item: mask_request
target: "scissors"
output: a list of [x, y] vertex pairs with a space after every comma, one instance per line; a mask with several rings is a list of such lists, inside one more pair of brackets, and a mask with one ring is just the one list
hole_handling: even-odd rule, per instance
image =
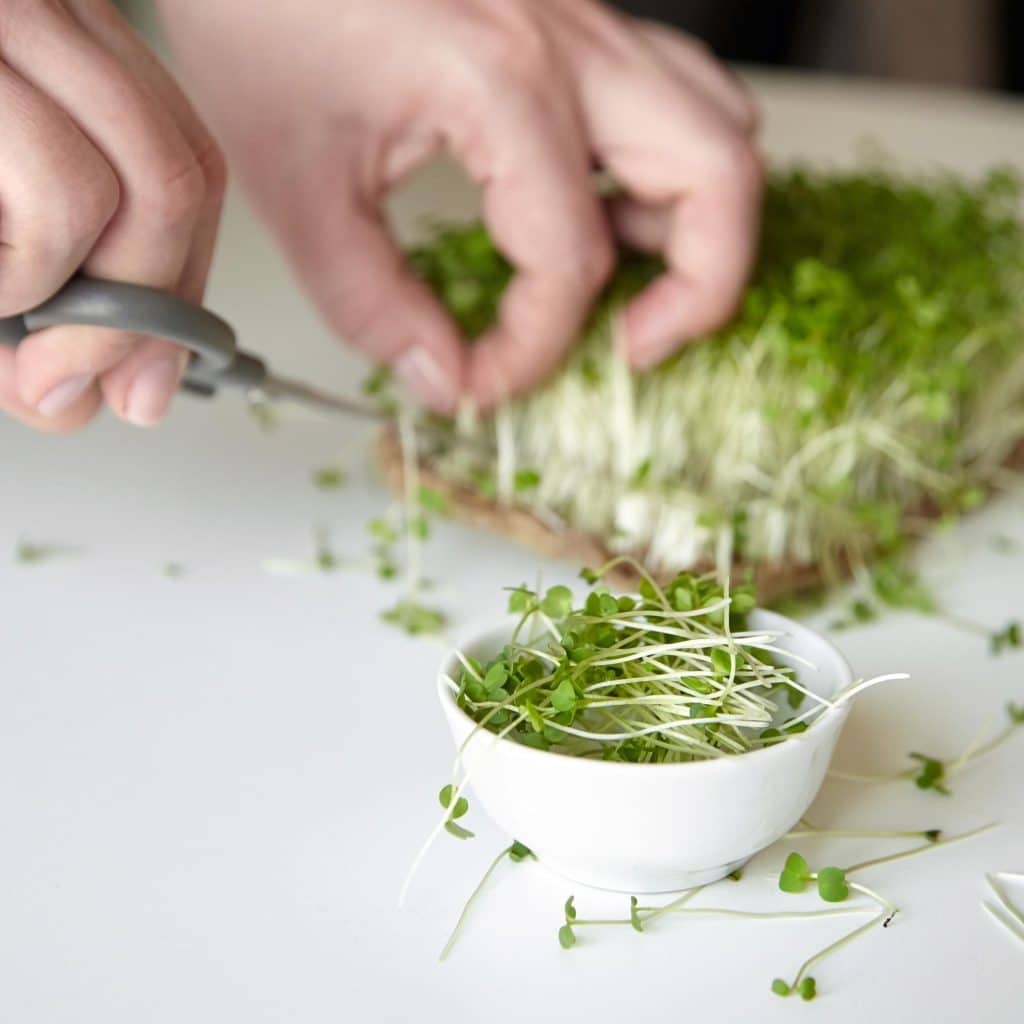
[[227, 322], [204, 307], [186, 301], [167, 292], [142, 285], [89, 278], [78, 274], [70, 279], [55, 295], [26, 313], [0, 320], [0, 344], [13, 347], [33, 331], [60, 325], [85, 325], [111, 328], [161, 337], [179, 343], [191, 352], [191, 359], [182, 384], [183, 390], [204, 397], [214, 397], [223, 387], [240, 391], [252, 402], [287, 400], [322, 412], [382, 420], [389, 414], [369, 404], [326, 393], [301, 382], [273, 374], [262, 359], [238, 348], [234, 330]]

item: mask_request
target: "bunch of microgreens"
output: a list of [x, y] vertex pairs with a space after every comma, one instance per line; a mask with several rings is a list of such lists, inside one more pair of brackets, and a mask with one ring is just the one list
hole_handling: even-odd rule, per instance
[[[944, 175], [902, 177], [892, 171], [869, 169], [848, 173], [776, 172], [767, 187], [759, 262], [737, 318], [702, 344], [691, 345], [650, 373], [632, 375], [615, 353], [616, 310], [660, 269], [657, 260], [623, 251], [617, 272], [595, 308], [567, 365], [544, 389], [501, 407], [493, 418], [464, 417], [451, 431], [477, 444], [440, 444], [432, 431], [431, 462], [448, 477], [595, 536], [613, 550], [644, 552], [643, 562], [659, 576], [704, 562], [818, 564], [829, 574], [899, 548], [907, 538], [978, 504], [1007, 478], [1002, 465], [1024, 435], [1024, 233], [1019, 218], [1019, 184], [1012, 171], [997, 170], [975, 185]], [[511, 270], [479, 225], [441, 229], [411, 256], [412, 263], [470, 335], [491, 325]]]
[[[755, 603], [750, 587], [730, 588], [709, 575], [680, 574], [662, 587], [638, 564], [624, 557], [582, 574], [592, 588], [578, 604], [568, 586], [554, 586], [541, 593], [520, 585], [509, 594], [509, 610], [519, 618], [509, 643], [487, 663], [460, 652], [461, 674], [450, 682], [459, 705], [481, 726], [528, 746], [575, 756], [644, 763], [689, 761], [742, 753], [779, 742], [805, 728], [820, 708], [833, 703], [801, 685], [791, 668], [774, 663], [780, 632], [749, 627], [746, 620]], [[641, 577], [638, 596], [614, 596], [600, 582], [610, 569], [628, 560]], [[808, 697], [809, 710], [797, 713]]]

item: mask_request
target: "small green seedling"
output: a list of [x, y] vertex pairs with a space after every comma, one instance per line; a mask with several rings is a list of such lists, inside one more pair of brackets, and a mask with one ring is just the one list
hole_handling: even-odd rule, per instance
[[944, 762], [936, 758], [912, 751], [909, 756], [913, 759], [920, 762], [921, 767], [914, 778], [915, 785], [920, 789], [931, 790], [946, 796], [950, 795], [950, 791], [945, 783], [946, 773], [946, 767]]
[[1010, 622], [1002, 629], [991, 634], [990, 641], [990, 649], [992, 654], [997, 655], [1008, 649], [1020, 649], [1022, 645], [1022, 637], [1021, 624], [1015, 620]]
[[456, 823], [457, 819], [464, 817], [469, 808], [468, 800], [460, 794], [452, 806], [452, 798], [455, 791], [453, 785], [449, 784], [441, 789], [438, 795], [439, 802], [443, 808], [448, 809], [449, 813], [445, 821], [445, 830], [455, 837], [461, 839], [474, 838], [474, 833]]
[[332, 491], [340, 489], [347, 483], [347, 472], [342, 466], [332, 465], [319, 468], [313, 471], [311, 477], [313, 486], [320, 490], [327, 491]]

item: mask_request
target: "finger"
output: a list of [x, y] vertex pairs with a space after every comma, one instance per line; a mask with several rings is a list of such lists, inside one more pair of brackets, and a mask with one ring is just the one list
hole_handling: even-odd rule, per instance
[[[145, 84], [135, 80], [113, 55], [96, 43], [64, 10], [43, 5], [33, 21], [33, 31], [9, 31], [5, 55], [20, 74], [53, 99], [80, 125], [113, 169], [121, 186], [120, 206], [83, 265], [87, 274], [168, 288], [177, 286], [189, 251], [205, 188], [201, 171], [187, 143], [168, 112]], [[32, 405], [71, 378], [84, 358], [98, 375], [103, 375], [140, 340], [114, 337], [109, 331], [81, 328], [52, 328], [27, 338], [19, 349], [17, 363], [21, 396]], [[104, 397], [119, 416], [142, 426], [156, 422], [169, 407], [178, 386], [168, 387], [166, 367], [183, 365], [179, 350], [166, 341], [147, 343], [148, 367], [135, 363], [133, 376], [122, 375], [103, 380]], [[158, 361], [164, 372], [154, 372]]]
[[635, 199], [646, 205], [671, 209], [671, 220], [661, 248], [668, 270], [628, 305], [622, 320], [628, 353], [633, 365], [646, 368], [660, 361], [685, 341], [720, 326], [733, 312], [753, 262], [756, 246], [762, 171], [754, 144], [702, 96], [684, 88], [656, 67], [595, 61], [579, 67], [584, 108], [596, 152], [614, 176]]
[[571, 98], [571, 88], [557, 66], [540, 68], [505, 83], [498, 97], [488, 95], [475, 116], [462, 103], [460, 123], [449, 131], [454, 152], [471, 176], [483, 186], [483, 212], [490, 234], [516, 271], [501, 301], [498, 325], [475, 342], [469, 352], [469, 392], [484, 408], [536, 386], [561, 362], [587, 312], [589, 304], [611, 271], [613, 256], [610, 235], [589, 177], [590, 156]]
[[0, 348], [0, 409], [33, 428], [51, 432], [68, 432], [78, 429], [91, 420], [101, 405], [101, 397], [97, 387], [88, 387], [80, 391], [64, 408], [61, 413], [48, 416], [24, 403], [18, 392], [14, 350]]
[[650, 21], [637, 20], [633, 23], [637, 32], [669, 70], [686, 85], [700, 92], [704, 98], [715, 104], [722, 113], [731, 119], [742, 132], [750, 135], [758, 128], [760, 111], [752, 95], [743, 82], [715, 57], [711, 50], [700, 41], [675, 30], [667, 25]]
[[[78, 267], [115, 213], [119, 198], [119, 184], [108, 164], [62, 109], [0, 63], [0, 131], [5, 143], [0, 163], [0, 315], [9, 316], [31, 309], [54, 293]], [[20, 351], [2, 350], [4, 382], [0, 392], [0, 408], [36, 426], [54, 417], [53, 429], [77, 426], [95, 410], [100, 397], [92, 373], [60, 380], [25, 399], [14, 385]]]
[[651, 254], [660, 254], [665, 250], [671, 231], [673, 208], [671, 204], [644, 203], [626, 196], [617, 196], [606, 204], [606, 210], [615, 236], [632, 249]]
[[[423, 282], [413, 276], [387, 228], [378, 205], [351, 166], [350, 152], [326, 145], [274, 166], [267, 165], [253, 174], [252, 185], [257, 193], [268, 197], [265, 207], [301, 280], [333, 330], [378, 361], [392, 365], [403, 382], [425, 405], [441, 413], [453, 412], [462, 389], [464, 362], [461, 339], [449, 317]], [[290, 201], [281, 203], [281, 195], [288, 195]]]
[[0, 62], [0, 133], [5, 141], [0, 159], [0, 316], [11, 316], [33, 308], [58, 290], [79, 266], [112, 218], [119, 201], [119, 184], [109, 165], [63, 110]]
[[177, 293], [190, 301], [197, 302], [202, 300], [214, 252], [227, 182], [227, 168], [218, 145], [197, 114], [184, 92], [155, 55], [108, 0], [66, 0], [67, 5], [83, 27], [141, 81], [146, 83], [170, 113], [198, 163], [204, 182], [203, 200], [199, 210], [190, 248], [177, 288]]

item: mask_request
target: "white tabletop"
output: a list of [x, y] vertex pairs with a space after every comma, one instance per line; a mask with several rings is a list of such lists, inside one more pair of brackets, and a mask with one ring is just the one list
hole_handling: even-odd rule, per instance
[[[0, 1020], [28, 1024], [213, 1021], [470, 1021], [670, 1019], [739, 1020], [1018, 1020], [1024, 955], [981, 914], [984, 871], [1024, 869], [1024, 736], [959, 779], [950, 799], [902, 785], [874, 788], [830, 782], [813, 811], [817, 824], [962, 830], [996, 819], [1004, 827], [979, 839], [864, 875], [903, 909], [892, 928], [872, 933], [816, 971], [821, 997], [807, 1007], [772, 997], [767, 986], [851, 921], [761, 923], [689, 918], [664, 921], [642, 936], [626, 929], [586, 932], [568, 954], [555, 943], [562, 901], [573, 891], [586, 914], [618, 911], [623, 902], [570, 885], [535, 864], [507, 865], [489, 889], [447, 965], [435, 959], [462, 901], [505, 838], [473, 810], [477, 840], [440, 842], [427, 858], [403, 912], [395, 904], [405, 869], [436, 817], [436, 793], [450, 767], [451, 747], [433, 692], [437, 644], [407, 639], [377, 621], [398, 591], [359, 569], [292, 579], [264, 573], [265, 558], [307, 556], [314, 524], [329, 524], [338, 551], [358, 562], [368, 551], [364, 523], [388, 501], [366, 468], [369, 433], [360, 427], [298, 419], [262, 435], [233, 399], [207, 404], [183, 400], [163, 429], [146, 434], [108, 420], [74, 439], [54, 439], [1, 422], [0, 552], [13, 552], [17, 538], [82, 546], [79, 555], [28, 568], [0, 560]], [[988, 658], [983, 641], [909, 614], [837, 637], [860, 675], [904, 669], [914, 678], [858, 701], [837, 758], [848, 770], [900, 769], [909, 749], [952, 754], [986, 726], [997, 726], [1006, 699], [1024, 700], [1023, 653]], [[759, 78], [771, 154], [847, 161], [868, 134], [911, 165], [936, 162], [972, 172], [1000, 159], [1024, 164], [1024, 110], [1009, 103], [791, 77]], [[209, 300], [279, 367], [338, 388], [354, 387], [358, 364], [328, 338], [248, 212], [231, 202]], [[999, 533], [1024, 538], [1020, 493], [1002, 500], [924, 552], [925, 573], [954, 610], [995, 626], [1024, 609], [1019, 585], [1024, 554], [997, 553], [989, 541]], [[544, 570], [547, 581], [571, 580], [572, 572], [491, 537], [447, 525], [427, 546], [427, 568], [445, 579], [439, 597], [457, 624], [501, 608], [500, 588]], [[740, 884], [706, 900], [757, 909], [795, 906], [773, 890], [781, 848], [758, 860]], [[427, 175], [397, 205], [406, 226], [416, 210], [455, 212], [466, 198], [442, 171]], [[896, 843], [830, 840], [800, 846], [840, 864], [899, 848]], [[349, 488], [326, 494], [309, 485], [309, 470], [339, 457], [354, 470]], [[183, 579], [165, 579], [161, 567], [172, 560], [186, 566]]]

